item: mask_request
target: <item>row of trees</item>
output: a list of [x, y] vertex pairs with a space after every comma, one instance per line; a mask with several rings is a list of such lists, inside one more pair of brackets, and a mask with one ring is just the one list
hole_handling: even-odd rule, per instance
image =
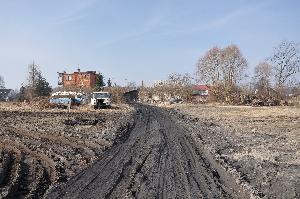
[[[223, 49], [215, 47], [206, 52], [199, 60], [197, 66], [197, 75], [201, 82], [208, 84], [212, 86], [212, 93], [217, 101], [221, 101], [232, 102], [236, 96], [239, 96], [243, 90], [241, 87], [241, 80], [244, 80], [246, 76], [246, 70], [248, 66], [247, 60], [243, 56], [239, 48], [235, 45], [231, 45]], [[299, 47], [295, 42], [283, 41], [274, 50], [271, 56], [264, 61], [258, 64], [255, 68], [254, 75], [250, 82], [256, 94], [268, 99], [276, 93], [276, 97], [283, 98], [287, 95], [287, 88], [297, 85], [297, 75], [300, 70], [300, 56]]]
[[[215, 101], [228, 102], [233, 102], [243, 94], [255, 93], [255, 95], [264, 98], [276, 97], [282, 99], [288, 94], [288, 88], [294, 87], [298, 84], [299, 88], [300, 55], [299, 45], [291, 41], [283, 41], [276, 47], [270, 57], [258, 64], [255, 68], [253, 77], [249, 83], [251, 86], [250, 90], [243, 88], [241, 83], [245, 82], [248, 65], [247, 61], [239, 49], [237, 45], [231, 45], [224, 48], [214, 47], [205, 53], [199, 60], [197, 64], [197, 79], [211, 86], [211, 93]], [[52, 88], [43, 76], [39, 67], [34, 63], [29, 66], [27, 81], [22, 86], [18, 95], [20, 100], [30, 100], [36, 97], [50, 95]], [[180, 75], [182, 74], [173, 73], [168, 77], [170, 84], [156, 89], [158, 94], [166, 90], [169, 96], [179, 95], [188, 100], [192, 89], [192, 84], [193, 78], [188, 74]], [[105, 85], [103, 74], [99, 73], [97, 79], [95, 90], [102, 90]], [[2, 77], [0, 75], [0, 88], [4, 88], [5, 85]], [[112, 87], [112, 83], [109, 78], [107, 84], [108, 88]], [[137, 86], [135, 84], [127, 86], [134, 88]]]

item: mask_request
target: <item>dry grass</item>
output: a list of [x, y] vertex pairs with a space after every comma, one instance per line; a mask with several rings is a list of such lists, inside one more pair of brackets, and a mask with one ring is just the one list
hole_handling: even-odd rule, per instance
[[293, 198], [300, 193], [299, 185], [300, 173], [300, 107], [257, 107], [235, 106], [201, 105], [177, 105], [172, 108], [174, 108], [181, 113], [192, 118], [198, 118], [199, 123], [196, 123], [197, 128], [204, 130], [198, 132], [208, 148], [229, 165], [237, 170], [244, 180], [268, 198]]
[[216, 115], [221, 118], [225, 119], [228, 117], [232, 118], [236, 118], [238, 116], [251, 118], [268, 117], [279, 117], [283, 116], [300, 117], [300, 108], [298, 107], [281, 106], [269, 107], [262, 107], [240, 106], [229, 106], [207, 105], [177, 105], [178, 108], [182, 108], [181, 107], [189, 109], [193, 109], [199, 111], [208, 113], [208, 116], [206, 113], [205, 117], [212, 117]]
[[[300, 108], [294, 107], [260, 107], [238, 106], [221, 106], [199, 105], [178, 105], [177, 108], [182, 111], [202, 119], [207, 120], [219, 121], [230, 126], [234, 124], [236, 127], [248, 129], [250, 127], [262, 129], [272, 129], [271, 133], [290, 133], [291, 130], [300, 130]], [[284, 132], [278, 130], [278, 128], [282, 129]], [[234, 123], [231, 122], [234, 121]]]
[[[292, 164], [300, 164], [300, 108], [296, 107], [258, 107], [236, 106], [222, 106], [200, 105], [180, 105], [176, 108], [183, 112], [206, 121], [213, 121], [223, 128], [232, 132], [237, 137], [248, 137], [249, 139], [244, 141], [245, 147], [243, 151], [238, 154], [234, 154], [234, 157], [238, 157], [244, 155], [246, 156], [251, 155], [256, 158], [261, 159], [267, 159], [271, 161], [274, 161], [278, 155], [285, 153], [284, 151], [290, 151], [289, 153], [294, 152], [296, 156], [288, 159], [287, 163]], [[258, 139], [256, 138], [263, 135], [264, 139]]]

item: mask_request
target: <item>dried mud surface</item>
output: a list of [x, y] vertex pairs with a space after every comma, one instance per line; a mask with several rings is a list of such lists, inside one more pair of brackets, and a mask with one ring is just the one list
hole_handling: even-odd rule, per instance
[[137, 104], [132, 108], [114, 110], [90, 111], [76, 110], [69, 113], [65, 111], [38, 111], [1, 109], [0, 114], [0, 198], [166, 198], [299, 198], [300, 160], [300, 118], [299, 109], [285, 107], [275, 108], [230, 107], [183, 105], [178, 105], [166, 108]]
[[118, 142], [118, 141], [133, 123], [133, 109], [128, 107], [123, 107], [119, 109], [94, 111], [87, 111], [77, 110], [69, 112], [56, 110], [40, 111], [25, 109], [17, 110], [13, 107], [0, 109], [0, 198], [42, 198], [48, 190], [55, 184], [65, 182], [71, 177], [96, 161], [103, 153], [107, 149]]
[[177, 122], [177, 116], [171, 117], [169, 111], [156, 107], [144, 105], [135, 105], [137, 112], [135, 119], [134, 126], [130, 128], [119, 144], [115, 145], [105, 153], [101, 157], [96, 163], [72, 178], [66, 183], [51, 190], [46, 198], [173, 198], [249, 198], [250, 196], [228, 173], [203, 147], [202, 143], [194, 140], [191, 133], [185, 126]]
[[253, 197], [262, 198], [300, 198], [300, 109], [296, 107], [236, 107], [232, 106], [224, 107], [219, 106], [191, 105], [178, 105], [170, 108], [172, 114], [178, 116], [178, 121], [182, 121], [182, 125], [187, 127], [192, 132], [196, 140], [201, 140], [205, 148], [215, 155], [215, 159], [223, 165], [232, 175], [237, 177], [239, 183], [249, 190]]

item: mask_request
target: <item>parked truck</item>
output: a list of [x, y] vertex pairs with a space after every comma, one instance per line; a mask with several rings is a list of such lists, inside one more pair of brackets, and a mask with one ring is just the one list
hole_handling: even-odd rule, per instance
[[104, 108], [109, 108], [111, 105], [111, 94], [108, 92], [93, 92], [92, 95], [91, 101], [91, 105], [94, 106], [95, 109]]
[[53, 93], [50, 98], [49, 101], [53, 106], [60, 108], [66, 108], [70, 107], [70, 108], [74, 106], [78, 106], [83, 102], [85, 98], [85, 94], [76, 92], [72, 92], [64, 91], [63, 92], [59, 91], [60, 92]]

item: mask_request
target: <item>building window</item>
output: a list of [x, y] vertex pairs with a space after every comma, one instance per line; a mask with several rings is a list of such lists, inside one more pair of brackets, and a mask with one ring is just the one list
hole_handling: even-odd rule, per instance
[[68, 81], [71, 81], [72, 80], [72, 76], [70, 75], [68, 75], [67, 78]]

